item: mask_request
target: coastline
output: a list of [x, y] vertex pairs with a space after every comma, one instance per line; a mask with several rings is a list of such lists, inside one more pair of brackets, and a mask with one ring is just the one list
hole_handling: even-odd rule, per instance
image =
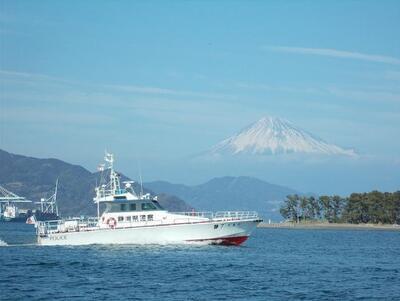
[[338, 223], [291, 223], [285, 222], [287, 223], [260, 223], [257, 228], [262, 228], [285, 229], [290, 229], [319, 230], [317, 229], [325, 230], [329, 229], [334, 230], [352, 230], [387, 231], [400, 231], [400, 225], [378, 224], [360, 224]]

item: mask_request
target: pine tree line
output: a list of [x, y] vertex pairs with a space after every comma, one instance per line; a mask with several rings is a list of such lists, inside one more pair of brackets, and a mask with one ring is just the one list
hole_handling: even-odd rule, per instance
[[309, 196], [289, 195], [280, 209], [281, 215], [286, 219], [294, 222], [307, 221], [327, 221], [330, 223], [371, 223], [394, 224], [400, 224], [400, 191], [392, 193], [386, 192], [373, 191], [368, 193], [354, 193], [346, 198], [341, 197], [337, 195], [331, 196], [324, 195], [319, 197]]

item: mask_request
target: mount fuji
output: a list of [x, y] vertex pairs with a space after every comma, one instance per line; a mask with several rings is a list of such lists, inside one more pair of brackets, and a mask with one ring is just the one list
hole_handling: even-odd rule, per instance
[[328, 143], [321, 139], [294, 125], [290, 122], [284, 119], [272, 117], [265, 117], [245, 128], [238, 133], [222, 141], [216, 145], [210, 150], [209, 154], [214, 155], [268, 155], [289, 154], [293, 153], [314, 154], [350, 156], [357, 156], [356, 152], [351, 149], [345, 149], [336, 145]]

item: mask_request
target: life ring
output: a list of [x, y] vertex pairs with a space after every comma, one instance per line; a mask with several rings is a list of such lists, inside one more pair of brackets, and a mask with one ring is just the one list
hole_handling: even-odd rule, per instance
[[114, 229], [115, 228], [117, 223], [115, 218], [112, 218], [112, 217], [108, 219], [106, 223], [107, 223], [108, 226], [112, 229]]

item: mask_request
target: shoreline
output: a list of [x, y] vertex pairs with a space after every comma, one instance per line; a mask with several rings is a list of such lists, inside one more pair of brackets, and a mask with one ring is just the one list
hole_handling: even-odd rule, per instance
[[400, 231], [400, 225], [378, 224], [359, 224], [337, 223], [298, 223], [300, 224], [292, 223], [270, 223], [272, 224], [265, 223], [261, 223], [256, 227], [260, 228], [283, 229], [293, 229], [316, 230], [330, 230], [328, 229], [335, 230], [370, 230], [375, 231], [373, 230], [382, 231]]

